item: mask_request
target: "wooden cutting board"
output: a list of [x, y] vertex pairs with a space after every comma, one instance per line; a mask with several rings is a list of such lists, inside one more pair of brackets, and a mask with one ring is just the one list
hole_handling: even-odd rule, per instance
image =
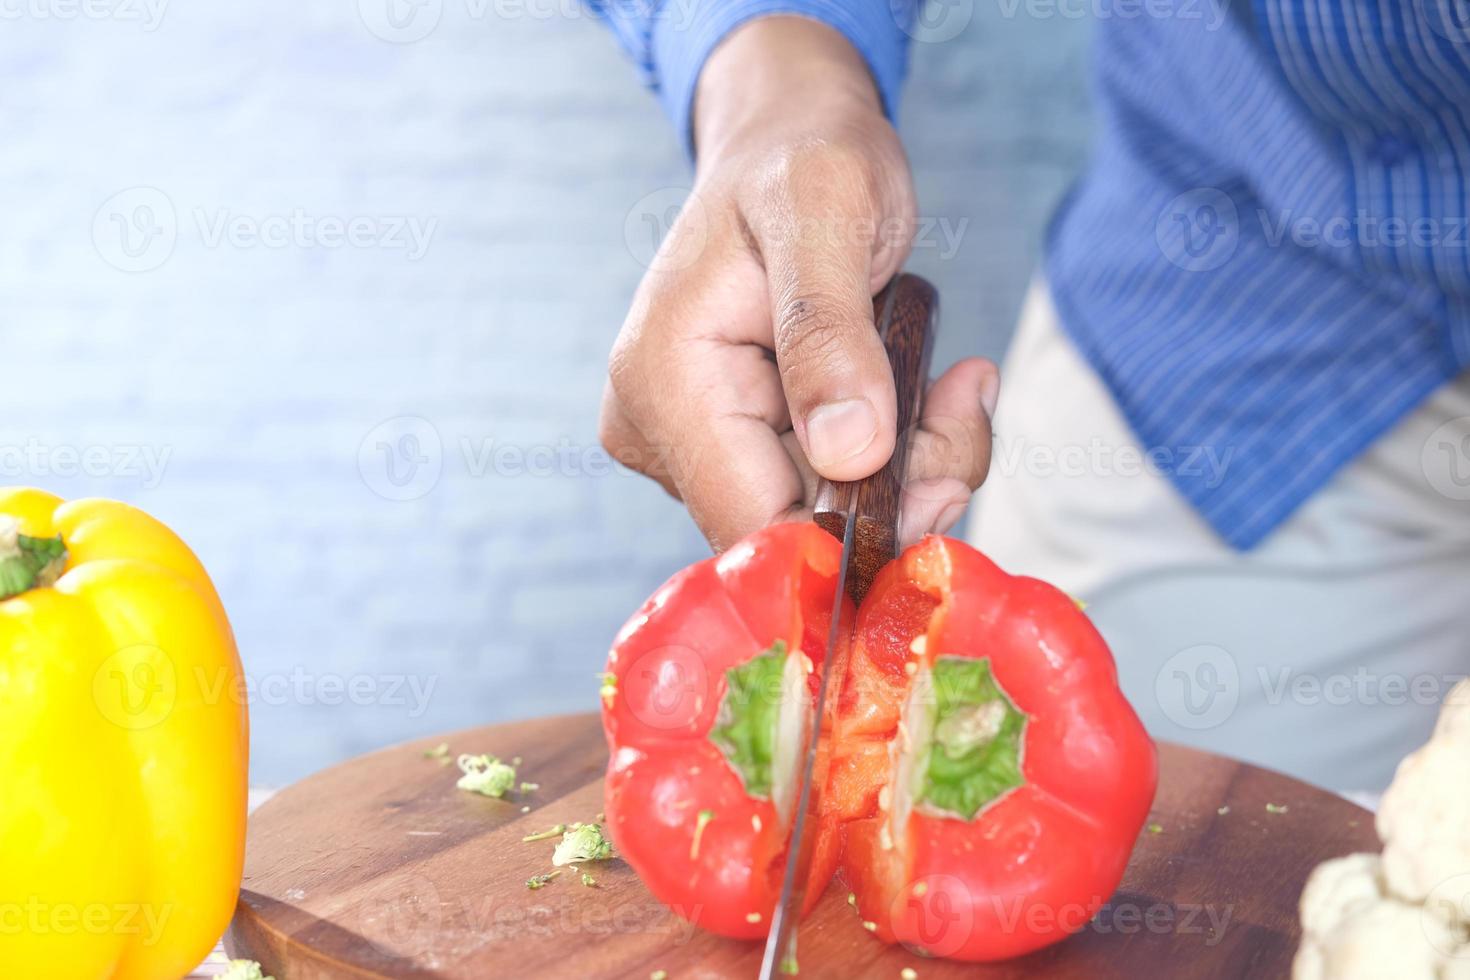
[[[585, 866], [598, 883], [588, 888], [567, 871], [542, 889], [527, 890], [526, 879], [549, 870], [553, 841], [523, 843], [520, 838], [558, 823], [593, 820], [602, 807], [602, 776], [607, 756], [598, 717], [590, 713], [479, 728], [393, 747], [323, 771], [279, 793], [252, 816], [241, 898], [225, 944], [232, 955], [257, 960], [280, 980], [350, 977], [473, 978], [644, 977], [663, 969], [670, 979], [756, 976], [761, 947], [698, 932], [653, 901], [628, 866], [617, 859]], [[1156, 804], [1118, 893], [1087, 929], [1064, 942], [1020, 960], [982, 967], [921, 958], [901, 948], [885, 946], [862, 930], [841, 884], [835, 881], [801, 931], [803, 978], [896, 978], [908, 966], [923, 980], [954, 977], [1277, 977], [1286, 975], [1298, 940], [1296, 901], [1309, 870], [1322, 859], [1377, 847], [1371, 813], [1331, 794], [1266, 770], [1167, 743], [1161, 746], [1161, 781]], [[442, 741], [458, 752], [521, 758], [520, 777], [541, 784], [522, 799], [497, 800], [455, 789], [458, 770], [424, 754]]]

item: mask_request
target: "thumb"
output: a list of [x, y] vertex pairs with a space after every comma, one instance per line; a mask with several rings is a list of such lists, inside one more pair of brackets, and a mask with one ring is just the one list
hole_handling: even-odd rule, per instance
[[769, 277], [776, 357], [794, 431], [802, 449], [817, 473], [830, 480], [851, 481], [873, 474], [889, 460], [895, 446], [896, 396], [890, 362], [875, 327], [870, 286], [874, 271], [868, 242], [814, 241], [808, 236], [806, 241], [760, 242]]

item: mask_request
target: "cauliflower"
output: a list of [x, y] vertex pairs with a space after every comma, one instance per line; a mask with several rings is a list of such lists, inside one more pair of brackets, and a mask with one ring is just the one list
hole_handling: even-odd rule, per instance
[[1324, 936], [1340, 923], [1383, 899], [1379, 882], [1379, 868], [1381, 861], [1378, 855], [1359, 853], [1325, 862], [1312, 871], [1300, 899], [1300, 913], [1304, 935]]
[[1429, 742], [1400, 762], [1393, 781], [1384, 796], [1375, 822], [1383, 846], [1383, 869], [1388, 891], [1407, 901], [1423, 903], [1433, 891], [1437, 902], [1461, 925], [1470, 925], [1470, 680], [1462, 681], [1451, 691]]
[[1470, 980], [1470, 681], [1462, 681], [1449, 695], [1431, 740], [1402, 762], [1378, 812], [1376, 828], [1384, 846], [1382, 855], [1356, 854], [1324, 862], [1312, 872], [1300, 898], [1303, 939], [1293, 963], [1292, 980], [1376, 980], [1387, 977], [1433, 980]]
[[274, 978], [264, 976], [260, 964], [252, 960], [240, 959], [235, 959], [230, 961], [226, 970], [216, 976], [216, 980], [274, 980]]
[[1470, 976], [1470, 957], [1470, 950], [1463, 950], [1455, 930], [1432, 911], [1385, 894], [1382, 881], [1382, 860], [1375, 854], [1355, 854], [1325, 862], [1313, 871], [1302, 894], [1300, 905], [1304, 936], [1293, 963], [1292, 980], [1380, 980], [1387, 977], [1456, 979]]

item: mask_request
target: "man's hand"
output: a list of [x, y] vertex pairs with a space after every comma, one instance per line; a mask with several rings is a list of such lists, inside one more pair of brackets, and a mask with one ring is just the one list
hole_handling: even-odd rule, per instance
[[[907, 161], [861, 58], [840, 34], [825, 25], [792, 16], [755, 20], [734, 32], [709, 59], [700, 79], [694, 122], [699, 161], [694, 191], [642, 282], [612, 354], [601, 419], [601, 441], [615, 457], [651, 476], [680, 498], [717, 551], [766, 524], [808, 517], [818, 475], [837, 481], [867, 477], [886, 463], [895, 448], [895, 391], [889, 363], [873, 324], [871, 297], [903, 266], [915, 225], [914, 196]], [[972, 357], [956, 364], [930, 386], [912, 446], [900, 537], [904, 544], [953, 525], [988, 469], [998, 373], [992, 362]]]

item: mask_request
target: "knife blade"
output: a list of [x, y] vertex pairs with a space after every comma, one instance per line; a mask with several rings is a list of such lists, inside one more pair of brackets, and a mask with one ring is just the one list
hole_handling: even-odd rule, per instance
[[830, 724], [842, 680], [835, 665], [841, 637], [850, 636], [852, 610], [867, 592], [879, 570], [898, 554], [898, 521], [908, 457], [909, 438], [919, 421], [937, 320], [938, 302], [936, 289], [920, 277], [907, 273], [896, 276], [874, 299], [874, 323], [890, 359], [897, 396], [897, 426], [894, 454], [882, 469], [861, 481], [819, 484], [813, 520], [843, 543], [825, 657], [821, 658], [819, 690], [806, 724], [799, 788], [791, 828], [780, 898], [772, 919], [763, 956], [760, 977], [764, 980], [798, 973], [797, 926], [805, 900], [811, 848], [804, 830], [813, 803], [814, 787], [825, 787], [829, 754], [819, 751]]

